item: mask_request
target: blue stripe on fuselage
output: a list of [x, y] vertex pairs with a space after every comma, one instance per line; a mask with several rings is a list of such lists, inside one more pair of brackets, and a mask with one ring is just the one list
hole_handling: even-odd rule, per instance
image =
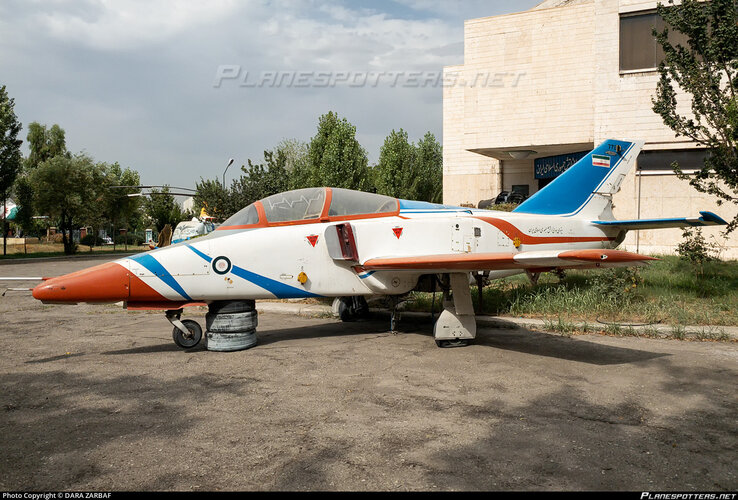
[[136, 261], [147, 269], [187, 300], [192, 300], [191, 298], [168, 271], [164, 267], [161, 263], [156, 260], [153, 256], [147, 253], [144, 253], [132, 256], [129, 259]]
[[204, 259], [208, 262], [212, 262], [212, 258], [190, 245], [186, 245], [186, 246], [198, 255]]
[[[279, 282], [252, 272], [232, 264], [231, 273], [268, 291], [279, 298], [298, 298], [321, 297], [319, 295]], [[208, 262], [213, 261], [211, 257], [189, 245], [185, 245], [189, 248], [196, 254]]]

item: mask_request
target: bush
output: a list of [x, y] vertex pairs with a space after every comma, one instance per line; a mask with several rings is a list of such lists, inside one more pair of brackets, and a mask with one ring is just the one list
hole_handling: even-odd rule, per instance
[[124, 235], [120, 234], [115, 236], [115, 240], [114, 240], [117, 245], [126, 245], [124, 244], [135, 246], [141, 246], [144, 242], [144, 238], [141, 236], [134, 233], [128, 233]]
[[700, 229], [693, 230], [691, 227], [683, 230], [683, 241], [677, 247], [677, 253], [681, 259], [685, 260], [693, 264], [700, 265], [705, 262], [711, 261], [716, 259], [716, 251], [709, 246], [702, 234]]
[[614, 300], [620, 303], [627, 303], [637, 296], [638, 287], [644, 282], [639, 273], [637, 268], [633, 267], [609, 269], [594, 272], [591, 276], [587, 278], [587, 283], [593, 292], [605, 299]]
[[103, 244], [103, 239], [98, 236], [93, 235], [95, 234], [88, 234], [80, 240], [80, 244], [88, 246], [91, 248], [94, 246], [98, 246]]

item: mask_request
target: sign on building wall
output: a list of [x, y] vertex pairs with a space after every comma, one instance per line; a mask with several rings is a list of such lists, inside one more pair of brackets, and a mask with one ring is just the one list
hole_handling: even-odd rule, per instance
[[583, 157], [589, 153], [585, 151], [534, 159], [534, 174], [536, 179], [551, 179], [556, 177], [573, 165]]

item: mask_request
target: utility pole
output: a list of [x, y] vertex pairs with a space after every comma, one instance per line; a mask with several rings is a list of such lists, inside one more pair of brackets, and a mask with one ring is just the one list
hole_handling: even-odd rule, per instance
[[6, 251], [7, 247], [7, 234], [8, 230], [7, 225], [7, 197], [6, 193], [3, 193], [3, 256], [7, 255]]

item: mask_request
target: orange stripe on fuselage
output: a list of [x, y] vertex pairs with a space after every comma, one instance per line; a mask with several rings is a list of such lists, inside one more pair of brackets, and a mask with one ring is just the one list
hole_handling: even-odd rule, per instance
[[505, 234], [510, 240], [519, 239], [521, 244], [546, 244], [565, 243], [610, 241], [616, 239], [613, 237], [601, 236], [586, 236], [578, 237], [574, 236], [570, 237], [562, 236], [532, 236], [524, 233], [511, 223], [505, 220], [497, 218], [477, 216], [476, 218], [493, 225]]

